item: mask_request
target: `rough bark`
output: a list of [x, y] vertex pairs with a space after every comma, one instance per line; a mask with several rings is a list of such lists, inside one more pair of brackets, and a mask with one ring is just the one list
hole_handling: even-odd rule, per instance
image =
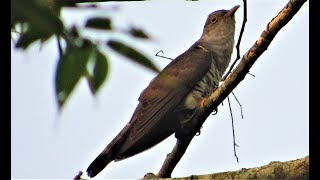
[[248, 168], [243, 168], [237, 171], [233, 171], [217, 173], [212, 174], [200, 175], [193, 175], [185, 177], [175, 178], [157, 178], [154, 174], [149, 173], [142, 179], [154, 179], [179, 180], [202, 179], [283, 179], [281, 180], [290, 179], [309, 179], [309, 156], [305, 157], [300, 159], [283, 162], [273, 161], [266, 165], [260, 167]]

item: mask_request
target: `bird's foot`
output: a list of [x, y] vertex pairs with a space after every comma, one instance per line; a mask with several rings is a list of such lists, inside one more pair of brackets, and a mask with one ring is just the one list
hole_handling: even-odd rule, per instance
[[212, 115], [216, 115], [218, 113], [218, 109], [216, 107], [213, 111]]

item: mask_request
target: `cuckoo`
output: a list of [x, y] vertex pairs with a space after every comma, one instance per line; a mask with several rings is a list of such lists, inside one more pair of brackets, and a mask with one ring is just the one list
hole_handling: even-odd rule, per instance
[[139, 103], [130, 121], [110, 143], [106, 147], [90, 165], [87, 170], [88, 176], [93, 177], [99, 173], [113, 160], [117, 161], [122, 160], [142, 152], [154, 146], [173, 134], [179, 140], [188, 134], [198, 119], [193, 118], [199, 108], [202, 107], [204, 102], [218, 86], [221, 79], [229, 64], [234, 46], [235, 22], [235, 13], [240, 6], [236, 6], [228, 10], [220, 10], [213, 12], [208, 16], [204, 26], [203, 32], [199, 40], [194, 43], [191, 47], [168, 64], [150, 83], [141, 93], [139, 99]]

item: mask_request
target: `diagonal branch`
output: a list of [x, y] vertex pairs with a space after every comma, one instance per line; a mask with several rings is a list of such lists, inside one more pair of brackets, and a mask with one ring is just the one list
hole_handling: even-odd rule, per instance
[[183, 155], [194, 136], [198, 132], [200, 128], [207, 118], [212, 112], [232, 91], [245, 77], [249, 70], [260, 56], [268, 47], [275, 36], [280, 30], [280, 29], [286, 25], [299, 10], [302, 6], [307, 0], [290, 0], [286, 6], [280, 11], [278, 15], [271, 20], [259, 38], [251, 48], [247, 52], [234, 70], [218, 88], [214, 92], [204, 103], [204, 108], [199, 109], [199, 113], [197, 113], [195, 118], [198, 118], [198, 123], [189, 135], [185, 138], [181, 140], [178, 140], [173, 150], [167, 157], [163, 165], [158, 174], [158, 178], [170, 177], [173, 170]]

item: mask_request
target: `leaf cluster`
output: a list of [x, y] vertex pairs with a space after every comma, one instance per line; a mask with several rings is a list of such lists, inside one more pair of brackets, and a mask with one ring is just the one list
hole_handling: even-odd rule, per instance
[[[62, 108], [82, 77], [87, 81], [90, 89], [93, 95], [97, 93], [107, 78], [109, 71], [109, 59], [106, 53], [102, 51], [99, 43], [85, 37], [79, 33], [79, 28], [88, 29], [97, 29], [109, 33], [116, 31], [112, 25], [112, 19], [105, 17], [92, 17], [86, 20], [84, 27], [73, 26], [68, 29], [60, 17], [61, 8], [68, 7], [79, 8], [77, 2], [73, 1], [51, 0], [11, 0], [11, 25], [12, 33], [18, 33], [18, 38], [15, 43], [15, 47], [24, 50], [28, 48], [32, 44], [38, 41], [42, 43], [47, 42], [51, 37], [56, 37], [58, 42], [59, 56], [55, 77], [55, 93], [59, 108]], [[133, 61], [155, 72], [159, 72], [159, 69], [154, 65], [150, 59], [134, 48], [129, 45], [113, 39], [104, 41], [103, 45], [122, 55], [128, 59]], [[142, 39], [149, 39], [149, 36], [141, 29], [133, 27], [126, 31], [121, 32], [127, 36]]]

